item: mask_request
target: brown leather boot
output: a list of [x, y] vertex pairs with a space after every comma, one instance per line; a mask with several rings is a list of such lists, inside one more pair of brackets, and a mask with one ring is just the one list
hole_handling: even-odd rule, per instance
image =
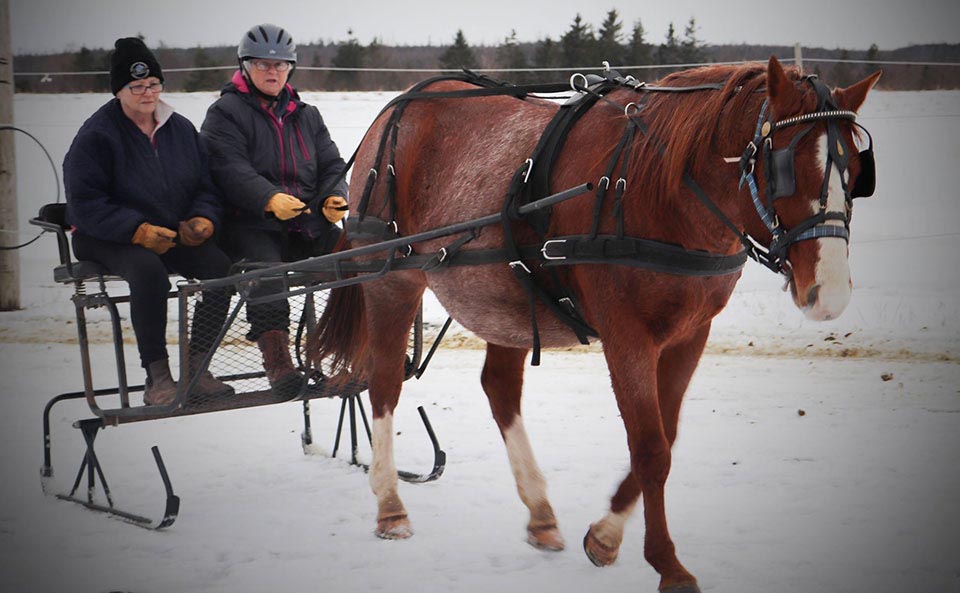
[[177, 392], [177, 384], [172, 378], [168, 363], [168, 359], [161, 359], [148, 364], [147, 369], [147, 377], [143, 399], [145, 405], [165, 405], [171, 403], [175, 399]]
[[263, 365], [272, 390], [277, 396], [293, 398], [299, 394], [303, 378], [299, 371], [294, 367], [289, 350], [289, 333], [279, 330], [271, 330], [263, 333], [258, 339], [257, 343], [263, 355]]
[[[200, 375], [188, 396], [195, 397], [211, 398], [220, 397], [228, 397], [235, 394], [235, 389], [231, 386], [219, 380], [207, 369], [199, 373]], [[207, 353], [194, 353], [190, 355], [189, 365], [190, 381], [198, 372]]]

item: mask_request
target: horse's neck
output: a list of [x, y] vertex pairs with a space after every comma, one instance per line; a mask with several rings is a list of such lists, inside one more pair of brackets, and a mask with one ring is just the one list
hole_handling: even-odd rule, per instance
[[698, 244], [704, 249], [715, 252], [730, 253], [738, 251], [741, 247], [740, 241], [730, 228], [703, 201], [708, 200], [714, 204], [738, 230], [752, 227], [756, 213], [752, 206], [751, 198], [747, 184], [740, 186], [741, 175], [740, 158], [753, 138], [763, 99], [758, 97], [757, 101], [751, 101], [743, 112], [731, 113], [728, 107], [716, 122], [716, 127], [710, 133], [711, 140], [709, 149], [687, 169], [685, 179], [679, 195], [670, 195], [663, 205], [661, 216], [669, 218], [671, 212], [675, 212], [677, 218], [686, 221], [680, 230], [683, 237], [692, 244]]

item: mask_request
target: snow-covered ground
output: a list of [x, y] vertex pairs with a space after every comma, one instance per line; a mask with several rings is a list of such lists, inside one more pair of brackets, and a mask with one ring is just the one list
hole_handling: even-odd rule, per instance
[[[537, 551], [524, 544], [525, 512], [516, 494], [501, 441], [479, 386], [480, 350], [442, 348], [422, 380], [407, 383], [397, 419], [399, 465], [423, 472], [432, 459], [415, 407], [424, 404], [449, 458], [445, 475], [436, 483], [401, 487], [417, 535], [407, 542], [383, 542], [372, 535], [376, 507], [362, 472], [329, 455], [339, 402], [314, 402], [312, 418], [321, 454], [304, 456], [299, 449], [299, 406], [287, 405], [106, 429], [97, 446], [118, 505], [150, 515], [161, 513], [160, 483], [148, 447], [159, 444], [183, 503], [179, 521], [166, 532], [148, 532], [40, 495], [38, 469], [42, 459], [41, 412], [50, 395], [81, 388], [69, 291], [52, 283], [53, 239], [46, 237], [22, 251], [22, 310], [0, 314], [0, 476], [0, 592], [63, 592], [458, 591], [654, 591], [658, 578], [642, 557], [643, 520], [631, 521], [617, 566], [600, 570], [588, 563], [578, 544], [590, 522], [598, 520], [628, 463], [624, 436], [601, 355], [597, 351], [545, 353], [543, 367], [528, 368], [525, 410], [531, 439], [547, 478], [568, 549], [558, 555]], [[954, 456], [960, 449], [960, 265], [960, 198], [960, 92], [872, 93], [860, 120], [875, 136], [878, 164], [878, 194], [857, 202], [850, 250], [856, 292], [841, 319], [820, 325], [804, 320], [772, 274], [751, 263], [726, 310], [717, 318], [708, 351], [688, 392], [667, 493], [671, 529], [682, 561], [700, 578], [703, 591], [849, 592], [960, 591], [960, 470]], [[108, 95], [16, 95], [15, 122], [41, 139], [59, 165], [78, 126]], [[305, 98], [319, 106], [344, 154], [352, 151], [372, 118], [393, 93], [307, 93]], [[40, 150], [23, 136], [17, 138], [21, 230], [25, 240], [35, 233], [25, 221], [56, 196], [56, 184]], [[84, 415], [84, 405], [66, 403], [53, 412], [55, 483], [69, 489], [82, 453], [81, 440], [69, 423]], [[170, 94], [165, 99], [199, 126], [214, 93]], [[113, 352], [94, 329], [93, 363], [100, 376], [109, 376]], [[424, 315], [432, 327], [444, 320], [442, 307], [428, 298]]]

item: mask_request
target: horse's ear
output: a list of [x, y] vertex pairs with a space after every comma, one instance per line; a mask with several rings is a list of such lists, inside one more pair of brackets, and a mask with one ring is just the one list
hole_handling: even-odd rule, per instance
[[844, 89], [837, 89], [834, 93], [837, 99], [837, 103], [840, 108], [856, 112], [863, 104], [869, 91], [874, 87], [881, 76], [882, 71], [878, 71], [863, 80], [852, 85]]
[[782, 117], [799, 111], [801, 104], [801, 94], [792, 80], [788, 78], [782, 66], [775, 56], [771, 55], [768, 64], [768, 73], [767, 92], [773, 112]]

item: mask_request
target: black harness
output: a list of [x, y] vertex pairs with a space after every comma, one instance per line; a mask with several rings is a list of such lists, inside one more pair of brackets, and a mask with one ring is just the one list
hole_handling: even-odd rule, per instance
[[[623, 199], [627, 184], [627, 168], [637, 132], [647, 133], [636, 102], [623, 107], [604, 98], [614, 88], [628, 87], [640, 92], [688, 92], [722, 89], [722, 84], [685, 87], [653, 87], [607, 69], [602, 76], [575, 74], [569, 84], [511, 86], [471, 72], [426, 80], [389, 102], [380, 113], [396, 105], [381, 136], [374, 166], [370, 169], [355, 217], [348, 218], [345, 227], [349, 236], [391, 241], [400, 237], [395, 218], [396, 146], [399, 121], [408, 103], [416, 99], [461, 98], [506, 95], [522, 99], [531, 93], [554, 93], [574, 89], [578, 94], [565, 102], [543, 132], [532, 154], [516, 169], [505, 197], [501, 218], [505, 239], [502, 249], [470, 250], [460, 249], [478, 236], [479, 228], [473, 228], [433, 255], [415, 255], [409, 242], [398, 252], [391, 249], [386, 269], [419, 269], [429, 272], [443, 267], [507, 262], [529, 298], [534, 339], [532, 365], [538, 365], [540, 345], [534, 306], [538, 299], [585, 344], [598, 333], [580, 316], [578, 304], [556, 274], [556, 266], [579, 264], [623, 265], [665, 273], [694, 276], [724, 275], [739, 272], [749, 256], [776, 272], [790, 274], [785, 250], [792, 242], [828, 236], [849, 237], [849, 207], [851, 198], [872, 194], [874, 184], [872, 146], [860, 153], [862, 171], [853, 187], [848, 189], [845, 174], [848, 160], [836, 119], [854, 119], [855, 113], [836, 109], [825, 86], [815, 77], [805, 78], [818, 92], [818, 112], [774, 122], [765, 120], [766, 101], [761, 109], [755, 136], [741, 157], [741, 184], [749, 184], [757, 211], [774, 238], [767, 249], [731, 222], [687, 173], [682, 180], [689, 190], [740, 239], [746, 249], [732, 255], [705, 252], [624, 234]], [[549, 205], [520, 215], [521, 207], [550, 194], [551, 169], [573, 125], [599, 100], [624, 110], [628, 123], [596, 188], [591, 229], [589, 234], [546, 238], [550, 215]], [[793, 154], [797, 141], [812, 128], [812, 124], [783, 149], [773, 149], [771, 133], [788, 126], [822, 120], [827, 122], [830, 151], [821, 198], [821, 211], [791, 230], [780, 227], [773, 200], [794, 194]], [[847, 213], [826, 212], [827, 187], [831, 163], [838, 168], [848, 203]], [[763, 147], [767, 176], [767, 205], [759, 199], [753, 169], [759, 145]], [[514, 239], [514, 222], [524, 220], [540, 236], [539, 244], [520, 246]], [[618, 226], [615, 235], [599, 235], [600, 214], [608, 198]], [[480, 88], [445, 92], [423, 91], [426, 86], [444, 80], [458, 80], [476, 85]], [[372, 190], [385, 169], [386, 194], [379, 212], [368, 214]], [[547, 283], [535, 281], [531, 269], [547, 270]], [[829, 220], [843, 220], [844, 227], [823, 224]], [[385, 262], [373, 264], [382, 271]], [[345, 170], [354, 162], [355, 152]]]

